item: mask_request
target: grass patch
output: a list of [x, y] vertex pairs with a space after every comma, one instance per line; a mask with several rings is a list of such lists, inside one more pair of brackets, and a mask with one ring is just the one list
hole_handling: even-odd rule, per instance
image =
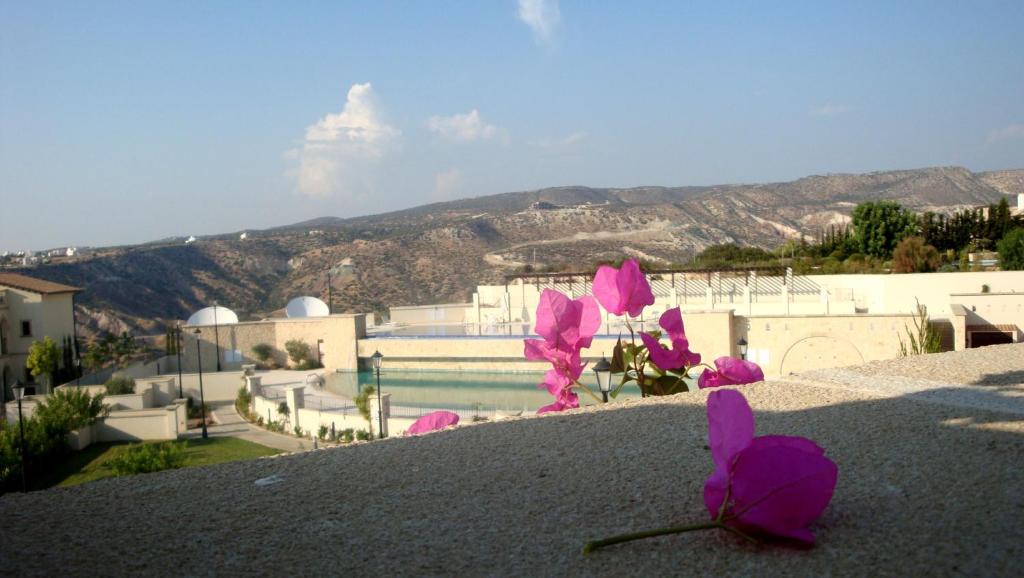
[[[102, 443], [91, 445], [84, 450], [73, 453], [55, 469], [42, 486], [72, 486], [97, 480], [117, 476], [109, 462], [133, 444], [125, 443]], [[267, 456], [282, 453], [278, 450], [240, 439], [226, 438], [190, 439], [184, 440], [185, 446], [183, 467], [202, 466]], [[163, 443], [158, 441], [141, 443], [148, 445]]]

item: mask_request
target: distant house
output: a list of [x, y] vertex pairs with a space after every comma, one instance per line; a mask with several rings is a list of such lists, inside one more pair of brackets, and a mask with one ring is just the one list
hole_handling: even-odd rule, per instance
[[65, 252], [66, 257], [74, 257], [77, 253], [77, 248], [75, 247], [68, 247]]
[[244, 240], [248, 238], [248, 236], [246, 232], [244, 232], [240, 234], [239, 238], [240, 240]]
[[25, 366], [29, 348], [33, 342], [49, 337], [60, 344], [67, 337], [74, 337], [73, 299], [79, 288], [12, 273], [0, 273], [0, 403], [12, 399], [12, 386], [17, 379], [29, 384], [34, 381]]
[[196, 242], [196, 237], [192, 236], [190, 236], [186, 239], [185, 243], [186, 245], [191, 244]]

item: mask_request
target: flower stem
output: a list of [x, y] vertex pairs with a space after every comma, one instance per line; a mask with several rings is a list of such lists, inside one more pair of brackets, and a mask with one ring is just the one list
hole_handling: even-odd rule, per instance
[[709, 522], [684, 526], [679, 526], [626, 534], [589, 542], [583, 548], [582, 553], [587, 554], [603, 547], [624, 542], [671, 534], [726, 527], [720, 522], [716, 520]]
[[599, 397], [588, 387], [582, 384], [577, 380], [569, 387], [580, 389], [588, 394], [596, 401], [600, 403], [604, 403], [603, 398]]

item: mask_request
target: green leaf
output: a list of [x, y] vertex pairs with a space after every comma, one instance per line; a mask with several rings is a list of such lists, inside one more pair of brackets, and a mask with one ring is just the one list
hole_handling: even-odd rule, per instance
[[611, 373], [616, 374], [625, 372], [624, 354], [620, 335], [613, 350], [611, 364]]

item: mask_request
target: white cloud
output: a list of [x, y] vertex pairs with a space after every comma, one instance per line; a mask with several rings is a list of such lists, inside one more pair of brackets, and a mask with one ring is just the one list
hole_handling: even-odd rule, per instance
[[589, 134], [584, 131], [577, 131], [560, 138], [554, 139], [543, 139], [529, 143], [535, 146], [547, 149], [562, 149], [571, 147], [579, 143], [588, 138]]
[[481, 118], [477, 109], [473, 109], [467, 114], [456, 114], [448, 117], [434, 116], [427, 120], [427, 128], [447, 139], [459, 141], [472, 141], [489, 139], [496, 135], [498, 131], [497, 127], [485, 123]]
[[461, 185], [463, 181], [463, 174], [458, 168], [452, 168], [436, 174], [434, 178], [434, 187], [432, 193], [432, 198], [436, 201], [441, 201], [450, 200]]
[[987, 143], [990, 144], [1000, 141], [1024, 138], [1024, 124], [1012, 124], [1005, 127], [991, 131], [988, 136]]
[[852, 111], [852, 107], [843, 104], [827, 103], [810, 110], [809, 113], [812, 116], [835, 116]]
[[299, 192], [312, 197], [324, 197], [336, 193], [355, 194], [358, 186], [366, 184], [367, 169], [385, 154], [402, 132], [380, 120], [373, 96], [371, 83], [354, 84], [349, 90], [341, 113], [330, 113], [306, 129], [304, 142], [301, 148], [286, 151], [285, 158], [297, 162], [297, 167], [292, 171]]
[[558, 0], [518, 0], [518, 18], [531, 28], [537, 41], [541, 43], [550, 42], [553, 37], [555, 28], [560, 20], [560, 12]]

